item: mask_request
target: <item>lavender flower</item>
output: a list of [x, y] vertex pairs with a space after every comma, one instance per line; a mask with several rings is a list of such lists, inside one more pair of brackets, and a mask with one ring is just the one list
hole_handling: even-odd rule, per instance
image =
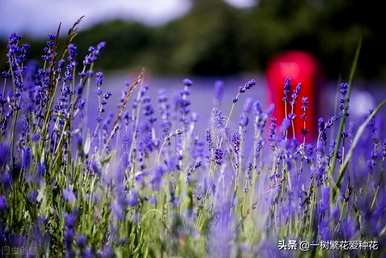
[[289, 96], [291, 89], [291, 81], [288, 79], [286, 79], [284, 83], [284, 87], [283, 90], [284, 94], [283, 98], [283, 102], [289, 102]]
[[159, 191], [163, 175], [164, 175], [165, 171], [164, 167], [162, 166], [160, 166], [155, 169], [153, 176], [151, 180], [151, 184], [152, 184], [154, 190]]
[[38, 192], [36, 191], [32, 191], [28, 193], [27, 196], [28, 201], [32, 204], [35, 204], [37, 202]]
[[218, 165], [222, 165], [223, 161], [224, 152], [220, 149], [217, 148], [215, 151], [214, 158], [215, 163]]
[[161, 118], [161, 122], [162, 134], [163, 138], [164, 138], [170, 134], [172, 123], [170, 120], [171, 115], [170, 112], [170, 105], [165, 90], [161, 89], [158, 94], [158, 101], [160, 109]]
[[323, 187], [322, 190], [321, 197], [322, 195], [321, 199], [321, 203], [320, 205], [322, 212], [324, 212], [328, 209], [330, 205], [329, 206], [330, 198], [330, 188], [328, 187]]
[[252, 108], [252, 104], [253, 102], [252, 98], [247, 98], [244, 104], [242, 114], [240, 115], [239, 126], [243, 128], [247, 127], [249, 120], [248, 116]]
[[345, 110], [346, 97], [347, 95], [349, 86], [348, 83], [340, 83], [339, 86], [339, 110], [342, 112], [346, 111]]
[[29, 147], [25, 147], [22, 149], [21, 156], [21, 160], [22, 168], [27, 170], [30, 166], [31, 160], [31, 149]]
[[7, 170], [3, 172], [4, 173], [0, 175], [0, 182], [5, 189], [8, 189], [12, 184], [12, 178], [10, 173]]
[[0, 212], [1, 212], [7, 209], [8, 208], [8, 204], [6, 198], [2, 195], [0, 195]]
[[277, 118], [272, 118], [271, 121], [269, 128], [269, 138], [268, 138], [270, 142], [272, 147], [273, 147], [276, 139], [277, 120], [275, 119]]
[[303, 127], [301, 128], [301, 132], [305, 140], [306, 135], [308, 134], [308, 130], [306, 126], [307, 116], [307, 112], [309, 104], [308, 98], [306, 97], [302, 97], [301, 103], [301, 112], [300, 119], [303, 120]]
[[84, 235], [80, 234], [82, 235], [78, 235], [76, 241], [76, 242], [80, 249], [84, 249], [87, 243], [87, 239]]
[[240, 147], [240, 134], [238, 133], [234, 133], [232, 136], [232, 143], [233, 151], [237, 154], [239, 153]]
[[91, 160], [89, 164], [89, 168], [92, 173], [96, 175], [101, 175], [101, 166], [98, 161], [94, 160]]
[[2, 143], [0, 143], [0, 167], [1, 167], [7, 163], [9, 156], [9, 148], [6, 144]]
[[341, 227], [341, 232], [343, 236], [344, 239], [348, 239], [349, 240], [353, 238], [356, 230], [356, 224], [354, 220], [350, 218], [345, 218], [347, 219], [344, 219], [342, 224]]
[[[274, 105], [266, 109], [257, 101], [247, 98], [235, 122], [232, 113], [238, 111], [235, 107], [241, 96], [257, 84], [255, 80], [248, 81], [239, 88], [230, 108], [221, 106], [224, 92], [223, 82], [215, 82], [215, 95], [208, 128], [202, 120], [209, 116], [192, 111], [192, 80], [183, 79], [183, 87], [173, 104], [164, 89], [158, 92], [157, 104], [153, 105], [152, 93], [143, 73], [126, 85], [117, 111], [110, 111], [107, 103], [113, 95], [103, 87], [104, 74], [94, 70], [94, 63], [100, 56], [104, 43], [90, 47], [83, 61], [83, 67], [78, 71], [77, 47], [70, 42], [76, 34], [76, 27], [70, 29], [65, 41], [60, 34], [50, 35], [42, 54], [43, 62], [27, 63], [28, 47], [16, 33], [9, 38], [6, 55], [7, 63], [4, 71], [0, 73], [3, 88], [0, 92], [0, 245], [26, 248], [26, 254], [36, 256], [49, 252], [53, 256], [82, 257], [146, 256], [168, 256], [278, 257], [296, 254], [292, 250], [280, 251], [276, 243], [276, 239], [299, 239], [299, 234], [312, 236], [318, 240], [351, 239], [373, 239], [381, 242], [384, 229], [385, 178], [381, 172], [385, 168], [386, 142], [383, 138], [383, 120], [371, 119], [365, 131], [361, 121], [349, 120], [342, 132], [342, 142], [335, 157], [333, 129], [337, 120], [348, 114], [349, 88], [345, 83], [339, 85], [339, 114], [318, 121], [319, 138], [306, 144], [309, 101], [306, 97], [301, 98], [300, 114], [294, 112], [299, 100], [301, 87], [299, 82], [292, 91], [290, 80], [286, 80], [283, 87], [284, 119], [279, 122], [273, 115]], [[332, 158], [341, 161], [350, 159], [351, 164], [345, 167], [348, 172], [343, 175], [339, 189], [335, 188], [336, 171], [329, 171]], [[287, 137], [289, 130], [298, 115], [303, 123], [303, 144]], [[96, 124], [89, 124], [85, 113], [86, 103], [98, 103], [95, 108]], [[96, 93], [96, 102], [84, 95], [93, 81]], [[247, 131], [252, 110], [254, 116], [252, 132]], [[329, 254], [321, 249], [318, 256], [325, 256]], [[224, 116], [223, 110], [230, 110], [228, 116]], [[361, 133], [361, 137], [354, 136], [355, 131]], [[167, 237], [160, 242], [158, 237]]]
[[69, 228], [73, 228], [75, 225], [77, 218], [77, 213], [78, 212], [74, 211], [70, 213], [65, 213], [64, 216], [64, 222], [66, 227]]
[[143, 113], [146, 118], [148, 118], [149, 123], [151, 124], [155, 123], [157, 119], [153, 116], [154, 112], [153, 106], [152, 106], [151, 102], [151, 98], [147, 96], [146, 96], [142, 98], [143, 108], [144, 109]]
[[324, 120], [323, 118], [319, 118], [318, 120], [319, 136], [322, 143], [326, 143], [327, 139], [326, 125]]
[[256, 80], [252, 79], [248, 81], [243, 85], [239, 87], [239, 92], [233, 100], [233, 103], [237, 103], [239, 99], [240, 94], [242, 94], [256, 85]]
[[55, 53], [54, 48], [56, 45], [56, 39], [55, 35], [49, 34], [51, 35], [48, 35], [49, 40], [46, 42], [46, 46], [43, 50], [43, 52], [42, 59], [47, 62], [51, 62], [55, 56]]
[[180, 120], [184, 125], [186, 128], [189, 123], [187, 118], [190, 112], [190, 107], [191, 103], [189, 99], [188, 98], [190, 94], [190, 88], [192, 85], [192, 81], [188, 79], [183, 79], [184, 88], [180, 93], [179, 97], [176, 100], [176, 109], [179, 110], [180, 116]]
[[63, 191], [63, 198], [69, 203], [73, 204], [76, 200], [75, 194], [73, 193], [72, 189], [68, 188], [65, 188]]
[[256, 80], [252, 79], [248, 81], [245, 84], [239, 88], [239, 92], [242, 93], [244, 93], [251, 88], [256, 85]]
[[210, 256], [219, 255], [222, 257], [230, 257], [232, 249], [232, 244], [234, 232], [233, 217], [234, 216], [232, 203], [233, 203], [232, 191], [234, 179], [232, 173], [226, 172], [224, 174], [223, 183], [219, 185], [218, 191], [216, 191], [215, 196], [214, 218], [211, 224], [209, 238], [209, 252]]
[[224, 85], [223, 81], [217, 80], [219, 81], [216, 81], [214, 86], [215, 92], [214, 97], [215, 95], [214, 102], [214, 103], [217, 107], [222, 102], [224, 94]]
[[96, 83], [99, 88], [102, 84], [104, 79], [104, 76], [102, 72], [97, 72], [96, 75]]
[[99, 253], [100, 257], [105, 258], [110, 258], [114, 257], [114, 253], [112, 247], [110, 245], [106, 245]]
[[192, 82], [190, 79], [184, 79], [183, 82], [184, 85], [188, 87], [192, 86], [193, 83]]
[[205, 154], [205, 142], [200, 139], [199, 137], [195, 137], [193, 143], [192, 151], [192, 155], [196, 160], [199, 159], [203, 159]]
[[92, 47], [92, 46], [88, 49], [88, 53], [85, 57], [83, 63], [85, 65], [89, 65], [95, 62], [98, 58], [100, 54], [100, 53], [104, 48], [106, 44], [106, 43], [102, 41], [103, 42], [98, 43], [97, 47]]
[[291, 96], [291, 100], [290, 103], [291, 105], [295, 105], [296, 101], [297, 98], [300, 92], [302, 84], [301, 86], [301, 83], [298, 83], [296, 87]]
[[137, 191], [133, 190], [132, 189], [129, 193], [128, 204], [129, 206], [134, 207], [138, 205], [140, 200]]

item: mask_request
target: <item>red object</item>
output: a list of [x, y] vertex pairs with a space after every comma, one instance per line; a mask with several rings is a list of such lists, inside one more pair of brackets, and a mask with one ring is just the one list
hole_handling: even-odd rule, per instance
[[[294, 120], [296, 140], [303, 141], [303, 135], [301, 132], [304, 125], [300, 117], [302, 112], [301, 109], [301, 103], [302, 97], [308, 97], [308, 101], [309, 103], [307, 113], [306, 126], [308, 133], [306, 137], [307, 142], [312, 141], [316, 135], [317, 91], [317, 87], [316, 83], [318, 70], [317, 60], [309, 54], [301, 51], [289, 51], [274, 57], [269, 64], [266, 73], [268, 88], [268, 93], [270, 101], [275, 104], [275, 108], [274, 115], [280, 124], [285, 116], [285, 108], [283, 100], [284, 94], [284, 84], [286, 79], [290, 79], [291, 83], [291, 92], [289, 95], [289, 99], [291, 99], [291, 93], [299, 82], [302, 84], [302, 87], [296, 101], [294, 112], [296, 116]], [[290, 126], [288, 130], [289, 137], [292, 137], [292, 130]], [[288, 114], [291, 109], [289, 104], [287, 104]]]

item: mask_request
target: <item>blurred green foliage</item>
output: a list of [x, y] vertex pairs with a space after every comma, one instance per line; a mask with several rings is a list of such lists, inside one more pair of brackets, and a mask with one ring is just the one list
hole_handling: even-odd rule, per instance
[[[382, 46], [386, 43], [381, 22], [381, 6], [375, 1], [311, 0], [262, 0], [255, 7], [244, 9], [237, 9], [220, 0], [194, 0], [192, 10], [185, 16], [160, 27], [147, 27], [138, 23], [117, 20], [100, 24], [80, 33], [76, 42], [84, 55], [88, 46], [102, 40], [107, 41], [107, 48], [99, 64], [105, 69], [120, 69], [144, 67], [155, 73], [170, 74], [221, 75], [253, 71], [263, 71], [270, 58], [282, 51], [292, 49], [301, 49], [313, 53], [319, 60], [326, 75], [331, 78], [346, 77], [360, 34], [364, 39], [363, 48], [359, 62], [358, 75], [364, 78], [386, 79], [386, 56]], [[32, 55], [38, 57], [42, 43], [37, 42], [32, 49]], [[5, 51], [5, 44], [1, 44], [0, 51]]]

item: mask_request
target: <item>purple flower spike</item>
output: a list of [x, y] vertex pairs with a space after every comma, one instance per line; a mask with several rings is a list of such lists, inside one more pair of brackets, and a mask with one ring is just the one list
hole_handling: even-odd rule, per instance
[[245, 84], [239, 88], [239, 93], [244, 93], [248, 90], [255, 86], [256, 84], [256, 80], [252, 79], [248, 81]]
[[254, 79], [252, 79], [247, 82], [245, 88], [246, 86], [246, 90], [248, 90], [256, 85], [256, 80]]
[[6, 171], [1, 175], [0, 176], [0, 182], [5, 188], [9, 188], [11, 186], [12, 182], [12, 178], [9, 172], [7, 171]]
[[101, 86], [103, 82], [104, 78], [104, 74], [101, 72], [97, 72], [96, 75], [96, 82], [97, 86]]
[[328, 187], [323, 187], [322, 190], [321, 207], [322, 211], [326, 211], [327, 210], [329, 206], [330, 196], [330, 188]]
[[27, 196], [28, 201], [32, 204], [36, 203], [37, 202], [38, 192], [36, 191], [32, 191], [28, 193]]
[[22, 149], [21, 158], [21, 164], [23, 169], [28, 169], [30, 165], [31, 159], [31, 149], [28, 147], [26, 147]]
[[224, 152], [220, 149], [216, 149], [215, 152], [215, 156], [214, 158], [217, 165], [221, 165], [223, 162], [223, 158]]
[[99, 253], [100, 257], [103, 258], [110, 258], [114, 257], [114, 253], [112, 247], [108, 245], [104, 247]]
[[215, 101], [216, 103], [214, 104], [218, 104], [221, 103], [222, 100], [224, 95], [224, 85], [223, 81], [218, 80], [218, 81], [215, 82]]
[[188, 87], [192, 86], [193, 83], [192, 82], [190, 79], [184, 79], [183, 82], [184, 85]]
[[339, 86], [339, 109], [342, 113], [343, 112], [345, 108], [346, 98], [348, 91], [349, 86], [348, 83], [340, 83]]
[[247, 98], [244, 103], [243, 110], [243, 112], [248, 113], [250, 113], [253, 103], [253, 99], [251, 98]]
[[129, 206], [134, 207], [138, 205], [139, 201], [139, 196], [137, 192], [138, 191], [132, 190], [129, 193], [128, 204]]
[[8, 206], [6, 198], [2, 195], [0, 195], [0, 212], [8, 208]]
[[73, 192], [70, 188], [65, 188], [63, 191], [63, 198], [69, 203], [74, 203], [76, 200], [75, 194]]
[[68, 45], [68, 50], [69, 56], [71, 59], [75, 58], [75, 57], [77, 53], [77, 49], [76, 45], [75, 45], [71, 43], [71, 44]]
[[240, 117], [239, 123], [239, 127], [240, 126], [243, 128], [247, 127], [247, 126], [249, 122], [249, 120], [248, 116], [244, 113], [242, 113]]
[[9, 147], [5, 144], [4, 143], [0, 143], [0, 167], [4, 165], [8, 161], [10, 150], [9, 152]]
[[280, 132], [283, 133], [288, 129], [291, 124], [290, 120], [288, 118], [284, 118], [281, 125], [280, 126]]
[[90, 65], [90, 64], [95, 62], [98, 58], [100, 54], [100, 51], [105, 47], [106, 43], [104, 42], [100, 42], [97, 46], [96, 48], [92, 46], [89, 48], [89, 52], [84, 59], [83, 64], [86, 65]]
[[104, 47], [105, 49], [106, 43], [107, 42], [102, 41], [98, 43], [97, 48], [99, 51], [103, 49]]
[[289, 96], [291, 89], [291, 81], [288, 79], [286, 79], [284, 85], [283, 93], [284, 93], [283, 101], [286, 102], [290, 101], [289, 100]]
[[87, 238], [83, 235], [78, 235], [77, 240], [76, 239], [77, 244], [81, 250], [82, 249], [85, 248], [85, 247], [87, 243]]
[[238, 154], [238, 153], [240, 149], [240, 134], [238, 133], [234, 133], [232, 136], [232, 146], [235, 153]]
[[32, 137], [32, 141], [34, 142], [38, 142], [40, 139], [40, 135], [36, 133], [37, 134], [33, 134]]
[[341, 232], [344, 238], [344, 239], [351, 240], [355, 233], [357, 229], [356, 223], [352, 218], [348, 217], [349, 218], [345, 218], [341, 226]]
[[163, 175], [164, 175], [165, 171], [165, 169], [161, 166], [160, 166], [155, 169], [153, 176], [151, 180], [151, 183], [153, 187], [155, 190], [159, 190]]
[[69, 213], [65, 213], [64, 218], [64, 222], [66, 227], [68, 228], [72, 228], [74, 227], [76, 222], [77, 216], [76, 212], [72, 211], [74, 212]]
[[302, 97], [301, 104], [302, 102], [301, 108], [302, 112], [300, 117], [304, 122], [307, 118], [307, 111], [309, 104], [308, 98], [306, 97]]
[[302, 84], [301, 86], [301, 83], [298, 83], [296, 87], [291, 96], [291, 105], [295, 105], [296, 101], [297, 98], [300, 92]]

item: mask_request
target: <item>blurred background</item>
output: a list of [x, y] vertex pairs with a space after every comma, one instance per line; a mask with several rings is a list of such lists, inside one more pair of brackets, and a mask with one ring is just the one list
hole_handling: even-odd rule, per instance
[[60, 21], [66, 31], [76, 19], [83, 15], [87, 16], [80, 25], [81, 31], [75, 41], [82, 55], [86, 53], [88, 46], [103, 40], [107, 43], [103, 56], [98, 62], [96, 69], [102, 69], [108, 73], [108, 82], [113, 85], [125, 78], [128, 72], [145, 67], [152, 80], [156, 80], [162, 87], [172, 87], [180, 84], [182, 78], [190, 76], [197, 79], [203, 87], [212, 86], [215, 79], [233, 82], [252, 76], [258, 79], [260, 86], [258, 94], [264, 99], [266, 90], [264, 73], [273, 57], [288, 50], [302, 50], [313, 56], [318, 64], [318, 73], [324, 84], [333, 85], [331, 92], [335, 92], [337, 81], [347, 80], [358, 39], [363, 36], [363, 43], [356, 74], [356, 79], [358, 92], [362, 92], [358, 98], [362, 104], [362, 113], [373, 105], [378, 92], [385, 92], [386, 66], [386, 39], [381, 20], [384, 10], [380, 1], [308, 0], [118, 0], [63, 0], [59, 1], [45, 0], [0, 0], [0, 69], [4, 69], [6, 63], [5, 56], [7, 36], [14, 32], [24, 35], [26, 41], [32, 44], [31, 57], [38, 59], [48, 34], [55, 32]]
[[[318, 59], [327, 77], [333, 79], [347, 76], [360, 33], [364, 39], [357, 75], [361, 79], [386, 80], [386, 53], [384, 49], [386, 42], [381, 19], [383, 12], [380, 1], [306, 0], [123, 0], [64, 0], [60, 1], [42, 0], [0, 0], [0, 24], [1, 52], [4, 53], [6, 38], [12, 32], [23, 34], [33, 42], [32, 55], [38, 58], [47, 35], [55, 32], [59, 22], [63, 22], [65, 31], [81, 14], [86, 16], [81, 25], [81, 32], [76, 40], [81, 50], [86, 51], [88, 46], [102, 40], [108, 42], [105, 53], [99, 64], [105, 70], [135, 68], [143, 66], [157, 74], [227, 75], [249, 72], [264, 71], [268, 60], [275, 54], [288, 49], [299, 49], [309, 51]], [[3, 53], [1, 63], [5, 62]]]

